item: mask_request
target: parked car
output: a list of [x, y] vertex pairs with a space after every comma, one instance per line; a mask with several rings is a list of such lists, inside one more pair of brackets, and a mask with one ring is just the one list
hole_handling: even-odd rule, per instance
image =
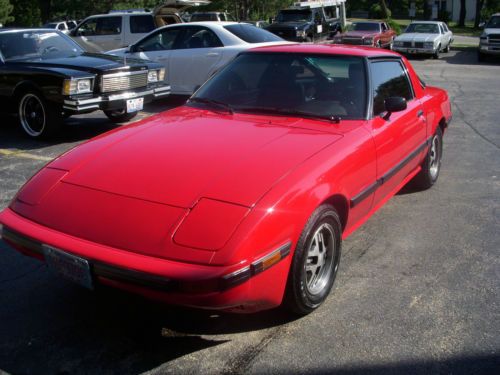
[[127, 60], [107, 55], [85, 53], [72, 39], [57, 30], [41, 29], [0, 30], [0, 87], [1, 103], [4, 111], [17, 113], [20, 125], [27, 135], [36, 138], [51, 136], [59, 130], [64, 118], [76, 114], [86, 113], [101, 109], [113, 122], [124, 122], [133, 118], [142, 107], [144, 103], [168, 94], [170, 89], [164, 82], [165, 69], [160, 64], [131, 59]]
[[480, 45], [478, 51], [478, 60], [483, 62], [488, 55], [493, 55], [500, 56], [500, 13], [495, 13], [489, 20], [486, 24], [482, 25], [484, 28], [484, 30], [480, 37]]
[[244, 313], [275, 307], [283, 303], [298, 314], [307, 314], [322, 304], [331, 290], [339, 265], [342, 242], [403, 186], [411, 180], [420, 188], [428, 188], [437, 182], [441, 165], [442, 137], [451, 118], [450, 103], [445, 90], [424, 85], [406, 59], [392, 52], [359, 47], [293, 44], [252, 49], [242, 53], [206, 83], [185, 105], [130, 126], [121, 128], [83, 144], [48, 164], [22, 188], [0, 217], [2, 238], [22, 253], [45, 261], [50, 268], [85, 287], [106, 284], [169, 303]]
[[270, 25], [269, 22], [263, 20], [259, 20], [257, 21], [241, 21], [252, 25], [253, 25], [259, 28], [265, 29]]
[[190, 18], [190, 22], [200, 22], [213, 21], [217, 22], [232, 21], [232, 22], [236, 21], [234, 17], [230, 14], [226, 12], [196, 12], [192, 14]]
[[62, 32], [66, 34], [68, 34], [72, 29], [76, 27], [76, 22], [74, 21], [59, 21], [57, 22], [50, 22], [43, 25], [42, 28], [49, 29], [54, 29]]
[[441, 52], [449, 52], [453, 39], [453, 34], [449, 29], [446, 23], [438, 21], [417, 21], [409, 24], [404, 33], [396, 37], [394, 41], [393, 48], [396, 51], [406, 54], [416, 54], [431, 55], [436, 59], [438, 59]]
[[341, 44], [361, 45], [392, 49], [393, 42], [397, 34], [386, 22], [380, 21], [367, 21], [365, 22], [353, 22], [345, 33], [339, 34], [334, 37], [334, 43]]
[[225, 22], [201, 22], [197, 23], [187, 23], [167, 26], [156, 30], [128, 48], [108, 52], [117, 56], [146, 59], [161, 63], [168, 71], [166, 81], [171, 87], [173, 94], [190, 95], [200, 86], [215, 72], [230, 61], [240, 52], [247, 49], [259, 46], [286, 43], [282, 39], [273, 34], [245, 23]]
[[332, 38], [341, 29], [339, 17], [338, 1], [315, 1], [310, 3], [302, 2], [297, 5], [279, 11], [275, 21], [265, 29], [275, 34], [286, 40], [300, 42], [308, 42], [319, 41]]
[[153, 12], [133, 11], [134, 12], [124, 11], [120, 12], [114, 11], [108, 14], [94, 15], [87, 18], [74, 29], [69, 35], [86, 50], [90, 52], [102, 52], [113, 49], [121, 48], [132, 44], [143, 37], [156, 28], [171, 24], [182, 23], [183, 21], [179, 13], [185, 9], [196, 5], [209, 4], [211, 1], [199, 0], [168, 0], [156, 7]]

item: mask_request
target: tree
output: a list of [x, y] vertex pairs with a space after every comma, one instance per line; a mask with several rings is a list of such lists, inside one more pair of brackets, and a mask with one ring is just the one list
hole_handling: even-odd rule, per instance
[[385, 0], [380, 0], [380, 4], [381, 8], [382, 16], [383, 19], [386, 19], [390, 17], [389, 13]]
[[13, 23], [14, 26], [25, 27], [36, 27], [41, 25], [41, 18], [39, 6], [37, 0], [11, 0], [13, 6], [13, 10], [12, 14], [14, 18]]
[[459, 21], [458, 26], [461, 27], [465, 27], [466, 9], [466, 0], [460, 0], [460, 6]]
[[9, 22], [11, 22], [15, 19], [11, 15], [13, 8], [9, 0], [0, 0], [0, 24], [5, 24]]
[[476, 11], [474, 23], [474, 28], [479, 28], [479, 24], [481, 21], [481, 11], [484, 5], [484, 0], [476, 0]]

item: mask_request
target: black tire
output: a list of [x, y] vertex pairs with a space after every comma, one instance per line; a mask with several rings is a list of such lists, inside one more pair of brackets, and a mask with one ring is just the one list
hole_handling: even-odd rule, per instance
[[138, 112], [127, 113], [125, 109], [120, 110], [104, 111], [105, 114], [111, 122], [116, 123], [124, 123], [129, 121], [135, 117], [137, 116]]
[[439, 59], [439, 57], [441, 50], [441, 45], [438, 45], [438, 46], [434, 54], [433, 53], [433, 58], [435, 59]]
[[[337, 272], [341, 254], [341, 225], [339, 216], [332, 206], [325, 204], [317, 208], [311, 216], [304, 228], [296, 247], [288, 278], [284, 304], [292, 313], [303, 315], [312, 312], [324, 302], [332, 288]], [[322, 237], [324, 241], [319, 241]]]
[[448, 43], [448, 44], [444, 50], [445, 53], [449, 53], [450, 51], [450, 43]]
[[436, 182], [439, 176], [441, 165], [442, 151], [443, 147], [442, 136], [442, 132], [439, 126], [431, 140], [427, 154], [424, 161], [421, 166], [421, 170], [415, 177], [413, 181], [414, 187], [420, 190], [424, 190], [433, 186]]
[[62, 110], [59, 106], [50, 103], [45, 99], [41, 93], [33, 89], [22, 91], [17, 96], [17, 112], [20, 126], [27, 135], [33, 138], [40, 139], [44, 139], [52, 137], [61, 129], [63, 121]]

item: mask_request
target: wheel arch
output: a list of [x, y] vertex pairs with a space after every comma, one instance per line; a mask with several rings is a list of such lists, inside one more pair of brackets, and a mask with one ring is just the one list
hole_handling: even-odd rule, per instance
[[12, 93], [12, 97], [14, 101], [14, 102], [17, 106], [17, 103], [20, 98], [21, 94], [25, 93], [28, 91], [33, 90], [40, 94], [44, 98], [43, 90], [37, 85], [34, 82], [30, 81], [22, 81], [17, 84]]
[[341, 222], [342, 228], [342, 233], [345, 229], [347, 224], [349, 212], [349, 206], [347, 198], [343, 195], [337, 193], [332, 195], [326, 199], [320, 204], [328, 204], [333, 206], [337, 212], [339, 216]]

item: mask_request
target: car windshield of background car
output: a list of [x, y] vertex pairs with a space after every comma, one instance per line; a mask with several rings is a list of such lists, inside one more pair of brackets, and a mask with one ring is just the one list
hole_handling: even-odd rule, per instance
[[359, 57], [297, 54], [257, 53], [245, 53], [238, 57], [210, 80], [193, 96], [191, 105], [216, 110], [225, 109], [226, 111], [278, 115], [295, 115], [299, 117], [358, 119], [364, 119], [366, 111], [366, 79], [363, 59]]
[[349, 29], [352, 31], [373, 31], [377, 32], [380, 31], [380, 27], [378, 23], [352, 23]]
[[420, 23], [422, 24], [417, 23], [413, 23], [408, 26], [408, 27], [405, 32], [408, 33], [424, 33], [439, 34], [439, 29], [437, 24], [432, 24]]
[[25, 32], [5, 33], [0, 34], [0, 50], [5, 60], [6, 61], [30, 59], [39, 59], [41, 60], [55, 58], [75, 56], [79, 56], [83, 51], [78, 45], [71, 40], [58, 33], [54, 32], [24, 31]]
[[500, 28], [500, 17], [496, 16], [497, 17], [492, 17], [488, 22], [485, 27], [488, 28]]
[[242, 24], [234, 24], [230, 25], [224, 26], [224, 28], [245, 42], [250, 43], [263, 43], [268, 42], [283, 41], [283, 39], [270, 32], [264, 30], [252, 25]]
[[291, 10], [283, 11], [279, 12], [277, 19], [277, 21], [281, 23], [288, 22], [307, 22], [311, 21], [312, 17], [312, 12], [308, 9], [306, 10]]

